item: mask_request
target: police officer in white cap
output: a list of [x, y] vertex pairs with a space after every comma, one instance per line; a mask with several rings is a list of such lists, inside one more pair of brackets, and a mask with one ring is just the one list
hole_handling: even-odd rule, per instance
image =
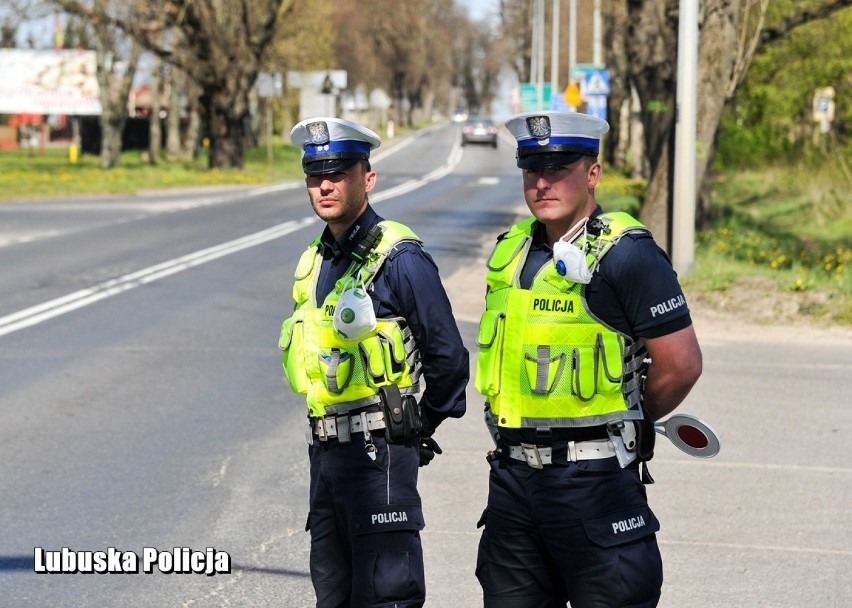
[[594, 196], [603, 169], [597, 158], [601, 138], [609, 129], [605, 120], [579, 113], [537, 112], [516, 115], [505, 124], [517, 141], [517, 166], [522, 170], [523, 194], [532, 215], [501, 234], [488, 263], [486, 306], [480, 325], [476, 387], [487, 400], [486, 421], [497, 447], [488, 457], [491, 470], [476, 572], [488, 608], [597, 607], [656, 607], [662, 586], [662, 564], [655, 536], [660, 524], [648, 505], [644, 484], [652, 482], [645, 463], [653, 456], [653, 421], [672, 412], [686, 397], [702, 371], [702, 358], [683, 293], [669, 260], [643, 225], [625, 212], [604, 212]]
[[[303, 120], [291, 130], [291, 139], [303, 152], [303, 170], [312, 207], [327, 226], [302, 255], [296, 267], [294, 288], [295, 312], [283, 322], [280, 341], [284, 371], [292, 390], [306, 395], [310, 472], [308, 529], [311, 535], [310, 570], [319, 608], [391, 606], [414, 608], [425, 603], [425, 580], [420, 531], [425, 525], [417, 483], [418, 469], [442, 452], [432, 435], [444, 419], [461, 417], [465, 411], [465, 390], [469, 377], [468, 357], [435, 264], [416, 235], [407, 226], [379, 217], [367, 200], [377, 181], [369, 160], [371, 151], [381, 144], [378, 134], [353, 122], [330, 116]], [[427, 384], [419, 400], [421, 375]]]

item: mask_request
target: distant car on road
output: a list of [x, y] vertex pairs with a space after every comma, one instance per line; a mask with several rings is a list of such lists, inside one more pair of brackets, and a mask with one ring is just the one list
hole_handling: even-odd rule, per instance
[[458, 123], [464, 122], [468, 117], [468, 112], [460, 108], [456, 109], [451, 118], [452, 121]]
[[461, 145], [466, 145], [472, 143], [488, 144], [493, 148], [497, 148], [497, 128], [493, 120], [489, 118], [480, 116], [474, 116], [468, 118], [462, 125]]

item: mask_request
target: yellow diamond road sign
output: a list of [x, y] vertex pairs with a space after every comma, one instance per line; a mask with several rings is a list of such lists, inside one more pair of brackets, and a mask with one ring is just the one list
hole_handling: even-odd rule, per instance
[[580, 88], [577, 83], [573, 82], [566, 87], [564, 94], [564, 100], [569, 106], [578, 107], [582, 102]]

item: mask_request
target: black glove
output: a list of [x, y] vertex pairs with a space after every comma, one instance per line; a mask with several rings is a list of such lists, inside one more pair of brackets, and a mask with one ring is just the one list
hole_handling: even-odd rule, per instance
[[419, 441], [419, 466], [422, 467], [428, 465], [434, 458], [436, 454], [442, 454], [442, 450], [436, 441], [429, 435], [421, 434]]

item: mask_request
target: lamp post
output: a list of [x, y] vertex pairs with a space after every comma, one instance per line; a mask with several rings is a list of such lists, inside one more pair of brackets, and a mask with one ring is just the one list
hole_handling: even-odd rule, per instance
[[696, 95], [696, 76], [698, 65], [698, 0], [680, 0], [680, 9], [678, 31], [677, 103], [674, 152], [675, 156], [673, 194], [674, 199], [672, 223], [672, 264], [679, 274], [686, 275], [692, 273], [694, 262], [695, 214], [696, 204], [696, 131], [697, 126]]

